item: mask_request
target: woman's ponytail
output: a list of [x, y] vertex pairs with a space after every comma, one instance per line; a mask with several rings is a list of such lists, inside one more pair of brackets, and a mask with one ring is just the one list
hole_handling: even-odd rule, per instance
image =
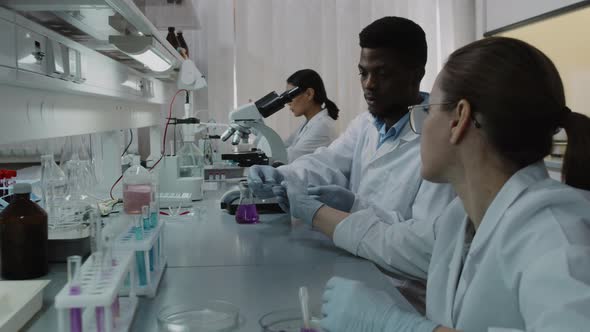
[[325, 108], [326, 108], [330, 117], [335, 120], [338, 118], [339, 110], [335, 103], [328, 99], [323, 81], [318, 73], [311, 69], [303, 69], [294, 73], [287, 79], [287, 83], [305, 89], [310, 88], [314, 90], [314, 101], [319, 105], [325, 104]]
[[590, 118], [582, 114], [569, 111], [564, 117], [562, 126], [566, 132], [567, 136], [567, 148], [563, 159], [562, 174], [562, 181], [571, 186], [585, 190], [590, 190]]
[[338, 108], [336, 104], [330, 100], [326, 98], [324, 102], [329, 116], [333, 119], [336, 120], [338, 119], [340, 110]]

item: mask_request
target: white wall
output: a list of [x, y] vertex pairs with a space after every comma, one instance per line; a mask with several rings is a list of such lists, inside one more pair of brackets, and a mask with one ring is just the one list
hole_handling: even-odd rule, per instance
[[[358, 35], [362, 28], [378, 18], [391, 15], [410, 18], [422, 26], [426, 33], [429, 46], [426, 74], [422, 86], [423, 91], [429, 91], [436, 76], [451, 51], [475, 39], [475, 0], [280, 0], [194, 0], [202, 29], [193, 35], [192, 44], [199, 46], [192, 53], [199, 67], [206, 73], [209, 85], [206, 97], [202, 96], [197, 102], [199, 108], [208, 108], [210, 116], [220, 122], [227, 122], [227, 116], [232, 107], [235, 92], [238, 104], [261, 97], [271, 91], [284, 89], [286, 77], [296, 70], [308, 67], [317, 70], [323, 77], [328, 95], [341, 109], [341, 118], [338, 122], [339, 130], [344, 130], [352, 118], [367, 108], [363, 99], [356, 69], [359, 55]], [[267, 119], [267, 123], [284, 138], [300, 123], [288, 112], [280, 112]], [[233, 59], [236, 55], [236, 91], [233, 86]], [[235, 2], [236, 32], [234, 36], [233, 25], [234, 4]], [[233, 48], [235, 37], [236, 53]]]
[[493, 0], [482, 0], [484, 12], [485, 10], [484, 32], [495, 30], [512, 24], [544, 14], [548, 12], [578, 3], [585, 2], [580, 0]]

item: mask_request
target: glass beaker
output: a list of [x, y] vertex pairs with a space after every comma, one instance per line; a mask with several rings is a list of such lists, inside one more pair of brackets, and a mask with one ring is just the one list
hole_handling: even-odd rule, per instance
[[242, 224], [254, 224], [259, 222], [259, 215], [258, 215], [253, 195], [248, 186], [247, 181], [241, 181], [239, 184], [240, 194], [240, 198], [239, 205], [236, 212], [235, 218], [237, 223]]
[[179, 177], [203, 177], [203, 173], [204, 159], [203, 154], [199, 148], [192, 142], [186, 140], [177, 154], [178, 157]]

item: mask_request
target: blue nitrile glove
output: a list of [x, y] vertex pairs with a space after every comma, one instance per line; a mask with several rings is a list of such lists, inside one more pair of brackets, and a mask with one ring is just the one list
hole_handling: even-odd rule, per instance
[[289, 198], [288, 200], [287, 192], [287, 188], [282, 185], [272, 186], [272, 191], [276, 198], [277, 202], [282, 210], [286, 213], [290, 213]]
[[333, 277], [328, 281], [323, 297], [322, 313], [324, 317], [320, 322], [321, 328], [329, 332], [375, 332], [379, 331], [392, 332], [431, 332], [439, 325], [417, 314], [403, 311], [396, 306], [392, 298], [385, 292], [371, 289], [359, 282], [338, 277]]
[[270, 166], [260, 165], [254, 165], [250, 167], [248, 174], [248, 185], [254, 195], [255, 196], [263, 199], [275, 197], [271, 187], [280, 185], [284, 178], [283, 176], [277, 169]]
[[310, 195], [317, 196], [319, 201], [324, 203], [329, 206], [335, 209], [346, 212], [350, 212], [355, 201], [355, 194], [349, 190], [343, 187], [336, 185], [325, 185], [323, 186], [312, 186], [308, 187], [308, 194]]
[[306, 193], [298, 192], [293, 189], [289, 189], [293, 186], [288, 186], [286, 182], [281, 183], [283, 187], [287, 191], [289, 208], [291, 213], [292, 217], [297, 218], [301, 220], [307, 224], [312, 225], [314, 216], [321, 207], [325, 204], [317, 200], [316, 196], [311, 196]]

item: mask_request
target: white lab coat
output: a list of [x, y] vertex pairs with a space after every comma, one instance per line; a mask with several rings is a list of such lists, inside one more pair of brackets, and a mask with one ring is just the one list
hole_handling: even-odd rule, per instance
[[[366, 208], [366, 201], [386, 211], [395, 211], [399, 218], [395, 221], [413, 224], [415, 220], [434, 220], [456, 195], [449, 185], [439, 185], [423, 180], [420, 175], [421, 162], [419, 152], [419, 136], [413, 133], [409, 125], [405, 126], [397, 139], [388, 139], [377, 149], [379, 134], [373, 123], [374, 117], [368, 112], [363, 112], [352, 121], [345, 132], [328, 147], [317, 149], [315, 153], [301, 157], [289, 165], [281, 166], [278, 170], [285, 176], [297, 175], [302, 180], [306, 175], [308, 183], [317, 185], [334, 184], [348, 188], [357, 195], [352, 211]], [[336, 245], [352, 253], [375, 262], [385, 269], [394, 272], [399, 271], [390, 264], [396, 261], [396, 253], [390, 250], [390, 242], [397, 240], [387, 229], [391, 225], [381, 222], [385, 220], [394, 223], [390, 218], [384, 218], [377, 222], [369, 221], [364, 217], [354, 213], [338, 225], [333, 236]], [[426, 222], [432, 226], [425, 229], [429, 236], [422, 237], [419, 243], [408, 243], [409, 246], [419, 246], [430, 253], [434, 241], [433, 224]], [[416, 271], [416, 273], [403, 275], [416, 279], [425, 279], [426, 271]]]
[[[445, 326], [469, 332], [518, 330], [529, 331], [587, 331], [590, 327], [590, 201], [582, 192], [551, 179], [542, 163], [537, 163], [519, 171], [503, 186], [486, 212], [468, 250], [465, 246], [465, 229], [469, 221], [461, 201], [457, 197], [435, 223], [436, 242], [432, 253], [427, 253], [407, 246], [406, 238], [412, 241], [421, 235], [410, 228], [400, 228], [397, 233], [398, 246], [391, 249], [402, 252], [397, 268], [406, 269], [414, 262], [408, 272], [428, 269], [427, 301], [427, 318]], [[464, 268], [461, 260], [466, 253]]]
[[303, 122], [287, 139], [285, 142], [287, 149], [289, 163], [304, 155], [312, 153], [318, 148], [328, 146], [337, 136], [335, 120], [331, 118], [326, 110], [322, 110], [308, 121]]

